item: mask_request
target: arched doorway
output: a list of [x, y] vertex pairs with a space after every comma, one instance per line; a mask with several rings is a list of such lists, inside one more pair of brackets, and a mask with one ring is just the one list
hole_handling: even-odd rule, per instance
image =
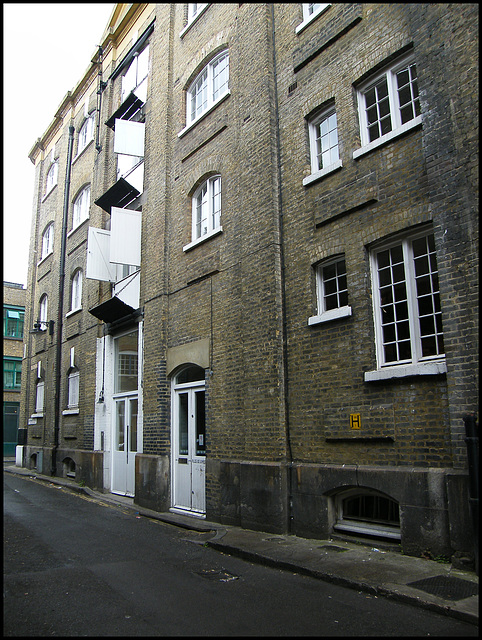
[[183, 368], [172, 380], [172, 489], [172, 508], [200, 516], [205, 515], [205, 453], [206, 449], [205, 428], [205, 371], [200, 367], [192, 365]]

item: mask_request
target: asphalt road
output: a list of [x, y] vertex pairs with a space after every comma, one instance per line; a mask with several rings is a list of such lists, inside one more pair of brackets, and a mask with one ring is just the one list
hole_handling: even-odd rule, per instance
[[128, 512], [56, 486], [4, 473], [4, 636], [333, 636], [479, 636], [477, 627], [451, 618], [307, 577], [250, 563], [203, 546], [204, 534], [191, 532]]

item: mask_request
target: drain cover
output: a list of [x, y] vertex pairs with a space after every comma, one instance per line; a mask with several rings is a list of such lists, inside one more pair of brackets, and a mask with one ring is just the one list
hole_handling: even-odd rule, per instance
[[207, 570], [202, 570], [196, 573], [202, 577], [211, 580], [226, 582], [239, 579], [239, 577], [224, 570], [220, 569], [211, 569]]
[[317, 548], [328, 551], [340, 552], [344, 552], [349, 550], [348, 549], [333, 545], [323, 545]]
[[448, 600], [460, 600], [478, 594], [478, 584], [450, 576], [441, 575], [424, 579], [409, 583], [407, 585]]

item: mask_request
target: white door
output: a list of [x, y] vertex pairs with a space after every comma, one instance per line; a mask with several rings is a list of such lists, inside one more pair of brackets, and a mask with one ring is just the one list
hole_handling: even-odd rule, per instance
[[115, 409], [114, 414], [114, 429], [112, 477], [112, 492], [123, 495], [134, 496], [135, 490], [135, 457], [137, 449], [137, 432], [138, 400], [137, 396], [130, 396], [114, 399], [114, 405]]
[[173, 398], [173, 507], [199, 514], [205, 514], [205, 453], [206, 449], [205, 434], [205, 389], [204, 380], [200, 381], [175, 384]]

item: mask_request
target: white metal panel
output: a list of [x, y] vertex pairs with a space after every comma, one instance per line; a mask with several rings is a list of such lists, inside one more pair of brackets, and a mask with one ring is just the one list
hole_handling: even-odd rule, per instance
[[91, 279], [115, 282], [115, 270], [114, 266], [110, 261], [110, 231], [106, 230], [89, 227], [88, 232], [86, 271], [86, 277]]
[[134, 121], [119, 119], [115, 119], [114, 153], [116, 153], [140, 157], [144, 157], [144, 148], [145, 124]]
[[114, 263], [133, 265], [140, 266], [141, 262], [141, 220], [142, 216], [141, 212], [113, 207], [111, 209], [111, 232], [110, 255], [110, 261]]
[[140, 284], [140, 271], [136, 271], [136, 272], [128, 276], [115, 284], [114, 289], [114, 293], [121, 301], [135, 309], [139, 308]]
[[144, 182], [144, 162], [143, 162], [138, 166], [131, 172], [127, 174], [123, 175], [124, 179], [136, 189], [141, 193], [143, 192], [144, 188], [143, 186]]

